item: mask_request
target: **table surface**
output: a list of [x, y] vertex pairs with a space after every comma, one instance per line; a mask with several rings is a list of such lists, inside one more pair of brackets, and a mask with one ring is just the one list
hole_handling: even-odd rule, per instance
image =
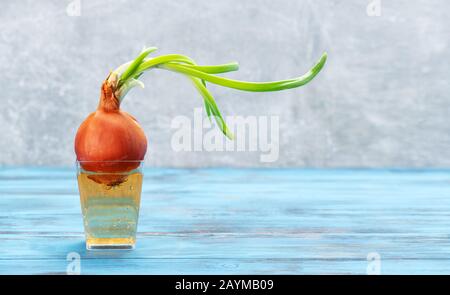
[[65, 274], [67, 269], [73, 270], [69, 254], [74, 252], [80, 255], [81, 274], [365, 274], [379, 271], [383, 274], [450, 274], [450, 170], [400, 170], [236, 169], [146, 169], [143, 187], [137, 246], [133, 251], [86, 251], [85, 246], [80, 205], [74, 169], [54, 168], [4, 168], [0, 169], [0, 274]]

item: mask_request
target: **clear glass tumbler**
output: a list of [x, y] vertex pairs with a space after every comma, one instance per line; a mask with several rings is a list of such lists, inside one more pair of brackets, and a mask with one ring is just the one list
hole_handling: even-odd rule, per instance
[[132, 170], [125, 172], [93, 172], [88, 170], [94, 167], [102, 167], [101, 171], [111, 171], [110, 167], [114, 167], [118, 162], [97, 162], [77, 161], [77, 177], [86, 238], [86, 247], [88, 250], [95, 249], [134, 249], [135, 245], [141, 195], [143, 176], [142, 171], [143, 161], [135, 161], [119, 162]]

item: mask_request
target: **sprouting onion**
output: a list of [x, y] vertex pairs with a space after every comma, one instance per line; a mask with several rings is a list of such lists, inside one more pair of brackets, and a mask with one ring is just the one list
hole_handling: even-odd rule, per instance
[[230, 88], [246, 91], [260, 92], [277, 91], [299, 87], [304, 85], [311, 81], [322, 69], [327, 59], [327, 55], [325, 52], [319, 60], [308, 72], [301, 76], [296, 78], [270, 82], [251, 82], [235, 80], [213, 75], [239, 70], [239, 65], [235, 62], [219, 65], [199, 65], [193, 60], [185, 55], [177, 54], [169, 54], [148, 59], [148, 55], [156, 50], [155, 46], [145, 49], [132, 61], [119, 66], [116, 70], [111, 73], [107, 80], [111, 86], [117, 99], [121, 102], [130, 89], [137, 86], [144, 87], [144, 85], [139, 79], [143, 73], [154, 68], [168, 70], [174, 72], [180, 73], [191, 79], [194, 85], [203, 98], [206, 112], [209, 118], [214, 117], [219, 127], [225, 136], [232, 139], [233, 135], [228, 128], [219, 110], [214, 98], [206, 86], [206, 82], [211, 83]]
[[122, 173], [135, 169], [144, 158], [147, 150], [147, 139], [143, 130], [135, 118], [126, 112], [120, 109], [121, 102], [130, 90], [136, 86], [145, 87], [139, 79], [144, 73], [154, 68], [167, 70], [183, 74], [189, 78], [203, 98], [206, 112], [211, 122], [213, 116], [220, 129], [227, 138], [232, 139], [233, 135], [222, 116], [213, 96], [206, 86], [207, 82], [230, 88], [246, 91], [278, 91], [301, 86], [311, 81], [322, 69], [328, 56], [324, 53], [317, 64], [301, 77], [273, 82], [249, 82], [234, 80], [214, 75], [238, 70], [238, 64], [234, 62], [220, 65], [199, 65], [189, 57], [179, 54], [172, 54], [149, 58], [149, 54], [155, 51], [155, 46], [145, 49], [133, 60], [122, 65], [112, 72], [102, 84], [97, 110], [89, 115], [81, 124], [75, 137], [75, 152], [82, 168], [88, 171], [107, 173], [107, 175], [94, 175], [90, 178], [97, 182], [111, 186], [121, 184], [124, 180]]

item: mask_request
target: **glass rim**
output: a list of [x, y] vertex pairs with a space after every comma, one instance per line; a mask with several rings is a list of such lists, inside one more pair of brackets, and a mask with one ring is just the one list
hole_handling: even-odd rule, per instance
[[[144, 164], [145, 160], [131, 160], [109, 161], [82, 161], [76, 160], [75, 165], [78, 173], [83, 172], [88, 174], [99, 175], [127, 175], [134, 172], [139, 171], [141, 174]], [[124, 165], [125, 170], [117, 170], [117, 165], [120, 167]], [[99, 166], [95, 169], [91, 170], [91, 167]]]
[[110, 160], [106, 161], [100, 160], [102, 161], [83, 160], [77, 160], [74, 162], [79, 163], [143, 163], [146, 161], [144, 160]]

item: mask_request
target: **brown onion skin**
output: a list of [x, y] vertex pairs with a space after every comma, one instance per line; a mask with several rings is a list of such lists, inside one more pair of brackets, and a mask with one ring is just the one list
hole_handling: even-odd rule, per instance
[[115, 96], [113, 90], [106, 81], [103, 84], [98, 109], [87, 117], [80, 126], [75, 137], [75, 151], [77, 158], [82, 168], [88, 171], [97, 172], [117, 173], [130, 171], [138, 167], [145, 156], [147, 148], [147, 139], [142, 129], [135, 118], [129, 114], [119, 109], [120, 104], [119, 101]]

